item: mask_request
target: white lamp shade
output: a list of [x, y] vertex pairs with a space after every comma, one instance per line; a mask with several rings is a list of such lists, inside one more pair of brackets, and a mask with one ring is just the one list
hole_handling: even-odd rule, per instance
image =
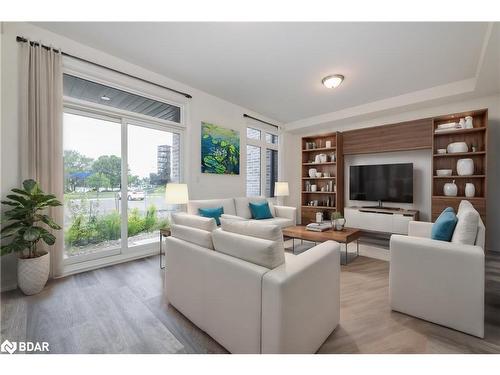
[[168, 183], [166, 186], [165, 195], [165, 199], [167, 204], [187, 204], [189, 199], [188, 192], [188, 185], [186, 184], [172, 183]]
[[288, 182], [275, 182], [274, 194], [276, 197], [287, 196], [289, 195], [289, 187]]

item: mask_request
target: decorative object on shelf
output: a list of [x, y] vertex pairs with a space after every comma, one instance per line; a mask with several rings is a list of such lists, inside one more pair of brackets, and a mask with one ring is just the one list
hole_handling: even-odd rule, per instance
[[472, 152], [476, 152], [478, 151], [478, 147], [476, 145], [472, 144], [471, 143], [471, 148]]
[[458, 128], [462, 129], [465, 128], [465, 120], [464, 118], [460, 118], [458, 125]]
[[316, 147], [315, 142], [306, 142], [306, 150], [308, 150], [315, 149]]
[[322, 172], [316, 172], [316, 178], [321, 178], [322, 176]]
[[340, 212], [336, 211], [332, 214], [331, 218], [333, 231], [334, 230], [338, 231], [342, 231], [343, 230], [346, 223], [346, 221], [345, 219]]
[[457, 168], [457, 174], [460, 176], [469, 176], [474, 174], [474, 164], [473, 159], [468, 158], [466, 159], [459, 159], [457, 162], [456, 170]]
[[10, 238], [10, 243], [1, 246], [1, 255], [15, 252], [19, 253], [17, 265], [18, 287], [27, 295], [37, 294], [43, 289], [48, 279], [50, 268], [50, 253], [37, 248], [38, 243], [42, 241], [49, 246], [55, 245], [56, 238], [49, 230], [60, 230], [61, 228], [50, 216], [41, 212], [51, 207], [63, 206], [53, 194], [45, 194], [36, 181], [29, 179], [24, 181], [22, 189], [12, 189], [13, 194], [6, 195], [8, 200], [2, 201], [2, 204], [12, 207], [4, 212], [4, 217], [7, 222], [0, 232], [3, 239]]
[[321, 187], [321, 192], [325, 192], [325, 187]]
[[310, 178], [314, 178], [316, 175], [317, 171], [318, 170], [314, 168], [310, 168], [308, 172]]
[[327, 140], [325, 143], [325, 148], [331, 148], [332, 146], [332, 144], [330, 140]]
[[437, 127], [437, 129], [442, 130], [448, 130], [457, 128], [457, 125], [459, 125], [455, 122], [448, 122], [450, 123], [439, 124]]
[[472, 183], [466, 183], [465, 188], [465, 196], [469, 198], [471, 198], [475, 196], [475, 185]]
[[214, 124], [202, 122], [201, 129], [201, 169], [202, 173], [240, 175], [240, 139], [238, 131], [231, 129], [227, 129]]
[[447, 152], [447, 150], [445, 149], [438, 149], [437, 152], [437, 154], [446, 154]]
[[471, 116], [467, 116], [465, 117], [465, 121], [464, 128], [467, 129], [472, 129], [473, 127], [473, 118]]
[[321, 212], [317, 212], [315, 216], [316, 218], [316, 223], [322, 223], [323, 221], [323, 213]]
[[320, 157], [320, 162], [322, 163], [326, 163], [327, 161], [327, 155], [325, 154], [321, 154], [319, 155]]
[[440, 169], [436, 170], [436, 175], [440, 177], [447, 176], [451, 176], [452, 174], [452, 169]]
[[330, 176], [330, 172], [324, 172], [323, 175], [324, 177], [329, 178]]
[[316, 192], [317, 190], [317, 186], [318, 185], [314, 184], [312, 185], [311, 186], [311, 192]]
[[305, 184], [305, 190], [306, 192], [310, 192], [311, 190], [311, 185], [310, 181], [306, 181]]
[[450, 153], [463, 153], [468, 152], [468, 147], [467, 143], [463, 142], [452, 142], [454, 143], [450, 143], [447, 147], [447, 152]]
[[443, 188], [443, 192], [445, 196], [457, 196], [458, 192], [458, 188], [456, 184], [455, 185], [455, 180], [453, 180], [452, 183], [445, 183]]
[[336, 162], [336, 155], [334, 152], [330, 154], [330, 162]]

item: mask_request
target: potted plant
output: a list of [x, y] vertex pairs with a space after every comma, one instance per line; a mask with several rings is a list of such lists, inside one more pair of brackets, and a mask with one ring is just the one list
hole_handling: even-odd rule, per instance
[[333, 230], [342, 231], [345, 225], [346, 221], [345, 219], [341, 213], [337, 211], [335, 211], [332, 215], [331, 219], [332, 221], [332, 226]]
[[1, 255], [15, 252], [19, 253], [18, 266], [18, 285], [23, 292], [28, 295], [39, 293], [45, 285], [48, 279], [50, 267], [50, 253], [38, 250], [37, 245], [41, 240], [50, 246], [54, 244], [56, 239], [44, 226], [57, 230], [62, 229], [52, 218], [42, 212], [48, 208], [62, 205], [54, 195], [44, 193], [36, 181], [30, 179], [23, 181], [23, 189], [11, 189], [14, 194], [6, 195], [8, 199], [0, 203], [13, 207], [5, 212], [2, 224], [7, 224], [0, 231], [3, 240], [10, 239], [9, 243], [0, 245]]

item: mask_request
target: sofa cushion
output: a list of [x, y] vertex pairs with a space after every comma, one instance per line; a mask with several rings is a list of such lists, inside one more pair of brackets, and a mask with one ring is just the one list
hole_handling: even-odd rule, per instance
[[278, 226], [281, 228], [285, 228], [287, 227], [294, 226], [295, 224], [294, 220], [281, 217], [275, 217], [268, 219], [264, 219], [257, 221], [260, 223], [270, 224]]
[[471, 245], [475, 244], [478, 232], [478, 228], [480, 219], [480, 215], [475, 209], [469, 201], [464, 200], [461, 201], [457, 215], [458, 221], [456, 225], [455, 230], [452, 237], [451, 242]]
[[259, 221], [250, 220], [244, 221], [221, 218], [221, 227], [223, 231], [235, 233], [252, 237], [260, 238], [283, 243], [283, 237], [280, 226], [272, 225], [268, 223], [263, 223]]
[[204, 217], [213, 218], [215, 219], [218, 226], [220, 225], [220, 217], [224, 212], [224, 211], [223, 207], [218, 207], [216, 208], [200, 208], [198, 209], [199, 215]]
[[[284, 251], [283, 240], [279, 241], [274, 241], [266, 239], [248, 236], [223, 230], [221, 227], [213, 232], [213, 239], [215, 251], [223, 253], [267, 268], [272, 269], [284, 263]], [[226, 220], [222, 219], [223, 224]], [[238, 221], [232, 221], [234, 224]]]
[[174, 224], [182, 225], [191, 227], [211, 232], [217, 228], [215, 219], [202, 217], [196, 215], [192, 215], [184, 213], [172, 213], [172, 220]]
[[232, 215], [236, 215], [234, 200], [233, 198], [227, 198], [225, 199], [219, 199], [197, 200], [190, 200], [187, 205], [187, 211], [189, 214], [198, 215], [199, 213], [198, 208], [212, 208], [223, 207], [224, 213]]
[[241, 197], [239, 198], [234, 198], [234, 202], [236, 211], [236, 215], [242, 217], [246, 219], [251, 219], [252, 215], [249, 207], [249, 203], [256, 203], [269, 202], [269, 208], [273, 217], [275, 216], [275, 211], [274, 206], [272, 202], [263, 197]]
[[171, 235], [176, 238], [192, 243], [205, 248], [213, 250], [214, 248], [212, 238], [212, 233], [204, 230], [188, 226], [175, 224], [171, 228]]
[[448, 207], [441, 213], [432, 226], [431, 234], [431, 238], [435, 240], [447, 241], [447, 242], [451, 241], [453, 234], [454, 230], [458, 220], [456, 216], [452, 207]]
[[266, 200], [265, 202], [254, 203], [250, 202], [249, 204], [250, 212], [251, 210], [252, 219], [259, 220], [273, 218], [269, 208], [269, 204]]
[[223, 214], [222, 213], [221, 218], [231, 220], [243, 221], [247, 221], [250, 219], [246, 219], [242, 217], [234, 215]]

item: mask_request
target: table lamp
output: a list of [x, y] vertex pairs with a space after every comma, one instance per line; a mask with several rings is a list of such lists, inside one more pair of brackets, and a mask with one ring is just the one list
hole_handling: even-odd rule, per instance
[[289, 196], [289, 187], [288, 182], [275, 182], [274, 193], [274, 194], [277, 198], [277, 202], [279, 206], [284, 204], [284, 199], [283, 197]]
[[[188, 185], [179, 183], [167, 183], [165, 191], [165, 200], [167, 204], [176, 205], [183, 205], [187, 204], [189, 200], [188, 189]], [[182, 208], [181, 211], [185, 211]]]

